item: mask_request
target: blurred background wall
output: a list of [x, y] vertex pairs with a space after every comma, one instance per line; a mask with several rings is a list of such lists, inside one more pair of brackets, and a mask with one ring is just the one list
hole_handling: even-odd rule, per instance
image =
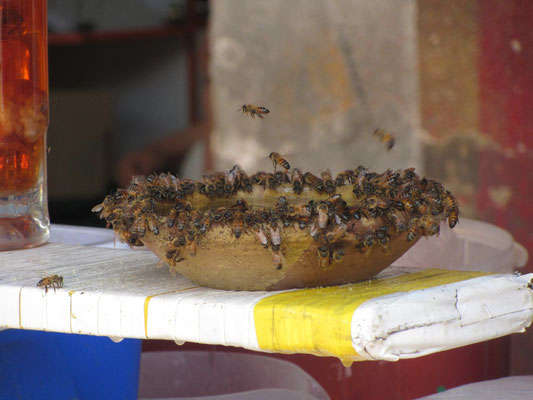
[[[49, 0], [51, 113], [49, 135], [51, 151], [49, 157], [50, 210], [52, 222], [103, 226], [89, 209], [117, 185], [114, 172], [121, 157], [129, 151], [141, 149], [155, 140], [176, 135], [196, 123], [207, 110], [202, 109], [201, 94], [203, 84], [198, 47], [206, 33], [209, 38], [213, 127], [208, 152], [195, 150], [189, 154], [188, 166], [176, 165], [188, 176], [197, 177], [207, 168], [225, 169], [237, 162], [250, 171], [271, 168], [266, 156], [273, 150], [286, 154], [293, 166], [315, 171], [330, 167], [333, 173], [362, 164], [381, 173], [384, 169], [416, 166], [418, 172], [443, 182], [459, 199], [462, 216], [480, 219], [505, 228], [533, 254], [533, 172], [533, 2], [514, 0], [408, 0], [270, 1], [250, 0], [202, 1], [84, 0], [67, 1]], [[533, 367], [533, 330], [512, 337], [512, 360], [507, 372], [530, 375]], [[264, 120], [245, 117], [236, 110], [245, 103], [268, 107], [271, 111]], [[396, 138], [396, 144], [390, 152], [371, 135], [375, 128], [387, 128]], [[531, 260], [522, 272], [533, 272]]]

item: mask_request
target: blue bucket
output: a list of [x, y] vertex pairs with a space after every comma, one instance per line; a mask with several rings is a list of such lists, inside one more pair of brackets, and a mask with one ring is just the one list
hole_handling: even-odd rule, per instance
[[23, 330], [0, 330], [0, 399], [77, 399], [81, 400], [98, 399], [137, 399], [141, 345], [141, 340], [125, 339], [118, 344], [105, 337]]

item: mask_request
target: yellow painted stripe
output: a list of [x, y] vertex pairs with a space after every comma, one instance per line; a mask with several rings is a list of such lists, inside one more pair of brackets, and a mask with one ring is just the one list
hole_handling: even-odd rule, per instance
[[148, 334], [147, 330], [148, 326], [148, 316], [149, 304], [152, 298], [163, 295], [174, 293], [179, 293], [187, 291], [193, 289], [199, 288], [201, 286], [194, 286], [183, 289], [182, 289], [160, 293], [146, 297], [144, 303], [144, 326], [145, 336], [147, 340], [148, 338]]
[[488, 275], [482, 272], [472, 272], [431, 269], [413, 273], [406, 273], [399, 276], [371, 280], [348, 285], [284, 292], [270, 296], [259, 301], [254, 308], [254, 319], [259, 348], [277, 352], [289, 352], [308, 353], [323, 356], [336, 356], [344, 362], [350, 362], [359, 357], [352, 346], [351, 335], [351, 324], [353, 313], [358, 306], [369, 299], [397, 292], [403, 292], [432, 287]]

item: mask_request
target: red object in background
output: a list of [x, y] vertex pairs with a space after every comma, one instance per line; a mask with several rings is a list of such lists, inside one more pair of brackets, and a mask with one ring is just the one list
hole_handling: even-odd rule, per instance
[[[409, 400], [435, 393], [442, 389], [454, 387], [468, 383], [508, 376], [509, 337], [497, 339], [419, 358], [394, 362], [380, 361], [367, 361], [354, 363], [347, 369], [337, 358], [298, 354], [291, 355], [260, 353], [273, 357], [282, 359], [297, 364], [314, 378], [327, 392], [332, 400]], [[229, 351], [234, 352], [252, 352], [241, 348], [188, 343], [178, 347], [173, 341], [144, 341], [143, 351], [182, 351], [193, 350], [211, 352]]]
[[[480, 43], [479, 76], [480, 102], [479, 130], [494, 142], [495, 146], [489, 150], [480, 150], [479, 177], [477, 198], [478, 208], [481, 218], [505, 228], [512, 234], [515, 240], [525, 246], [530, 255], [528, 265], [521, 270], [524, 274], [533, 272], [533, 125], [533, 29], [533, 2], [516, 0], [501, 1], [495, 0], [480, 1], [480, 25], [479, 29]], [[533, 332], [528, 331], [523, 335], [512, 336], [511, 357], [511, 374], [533, 374]]]
[[533, 220], [533, 51], [533, 2], [514, 0], [504, 1], [489, 0], [480, 2], [480, 51], [479, 70], [480, 106], [479, 131], [496, 144], [489, 150], [481, 150], [479, 164], [478, 207], [482, 219], [500, 226], [508, 230], [516, 240], [526, 247], [530, 255], [530, 260], [523, 272], [533, 272], [533, 231], [531, 227]]

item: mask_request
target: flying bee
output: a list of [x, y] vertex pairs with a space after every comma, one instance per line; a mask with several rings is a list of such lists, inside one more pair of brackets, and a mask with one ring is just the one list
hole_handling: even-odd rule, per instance
[[241, 235], [243, 228], [244, 224], [243, 217], [243, 213], [242, 211], [238, 211], [234, 213], [234, 215], [232, 223], [232, 230], [236, 238], [238, 239]]
[[253, 119], [257, 115], [259, 118], [264, 119], [263, 115], [267, 114], [270, 112], [267, 108], [260, 106], [255, 106], [250, 104], [246, 104], [241, 106], [237, 111], [242, 111], [243, 115], [244, 114], [250, 115]]
[[387, 150], [390, 151], [393, 147], [395, 143], [395, 138], [389, 133], [383, 129], [376, 129], [373, 133], [374, 136], [378, 137], [378, 138], [382, 144], [383, 143], [387, 146]]
[[274, 152], [271, 152], [268, 157], [272, 161], [274, 169], [274, 172], [276, 172], [276, 166], [281, 166], [287, 173], [290, 169], [290, 165], [286, 159], [278, 153]]
[[304, 174], [303, 179], [304, 184], [305, 184], [316, 190], [320, 192], [325, 190], [324, 183], [321, 179], [309, 172], [308, 172]]
[[45, 277], [43, 279], [39, 280], [39, 281], [36, 286], [39, 287], [44, 287], [45, 291], [46, 294], [49, 288], [53, 288], [55, 293], [56, 288], [62, 288], [63, 286], [63, 277], [59, 275], [53, 275]]
[[277, 224], [271, 224], [270, 230], [270, 234], [272, 246], [272, 250], [276, 252], [280, 250], [281, 239], [280, 230]]
[[322, 229], [326, 227], [328, 220], [328, 211], [329, 209], [327, 204], [325, 203], [319, 203], [317, 207], [318, 217], [317, 221], [318, 223], [318, 227]]
[[331, 193], [335, 191], [336, 184], [332, 177], [331, 171], [328, 169], [321, 171], [321, 176], [324, 183], [325, 190], [327, 193]]
[[297, 168], [294, 168], [291, 174], [291, 182], [293, 186], [293, 189], [295, 193], [299, 194], [302, 192], [303, 188], [303, 180], [301, 170]]
[[257, 224], [252, 227], [252, 231], [253, 231], [257, 239], [264, 248], [267, 248], [269, 245], [269, 240], [267, 236], [260, 225], [258, 224]]
[[194, 229], [190, 229], [187, 235], [186, 242], [186, 246], [188, 253], [192, 258], [196, 255], [197, 251], [196, 231]]

